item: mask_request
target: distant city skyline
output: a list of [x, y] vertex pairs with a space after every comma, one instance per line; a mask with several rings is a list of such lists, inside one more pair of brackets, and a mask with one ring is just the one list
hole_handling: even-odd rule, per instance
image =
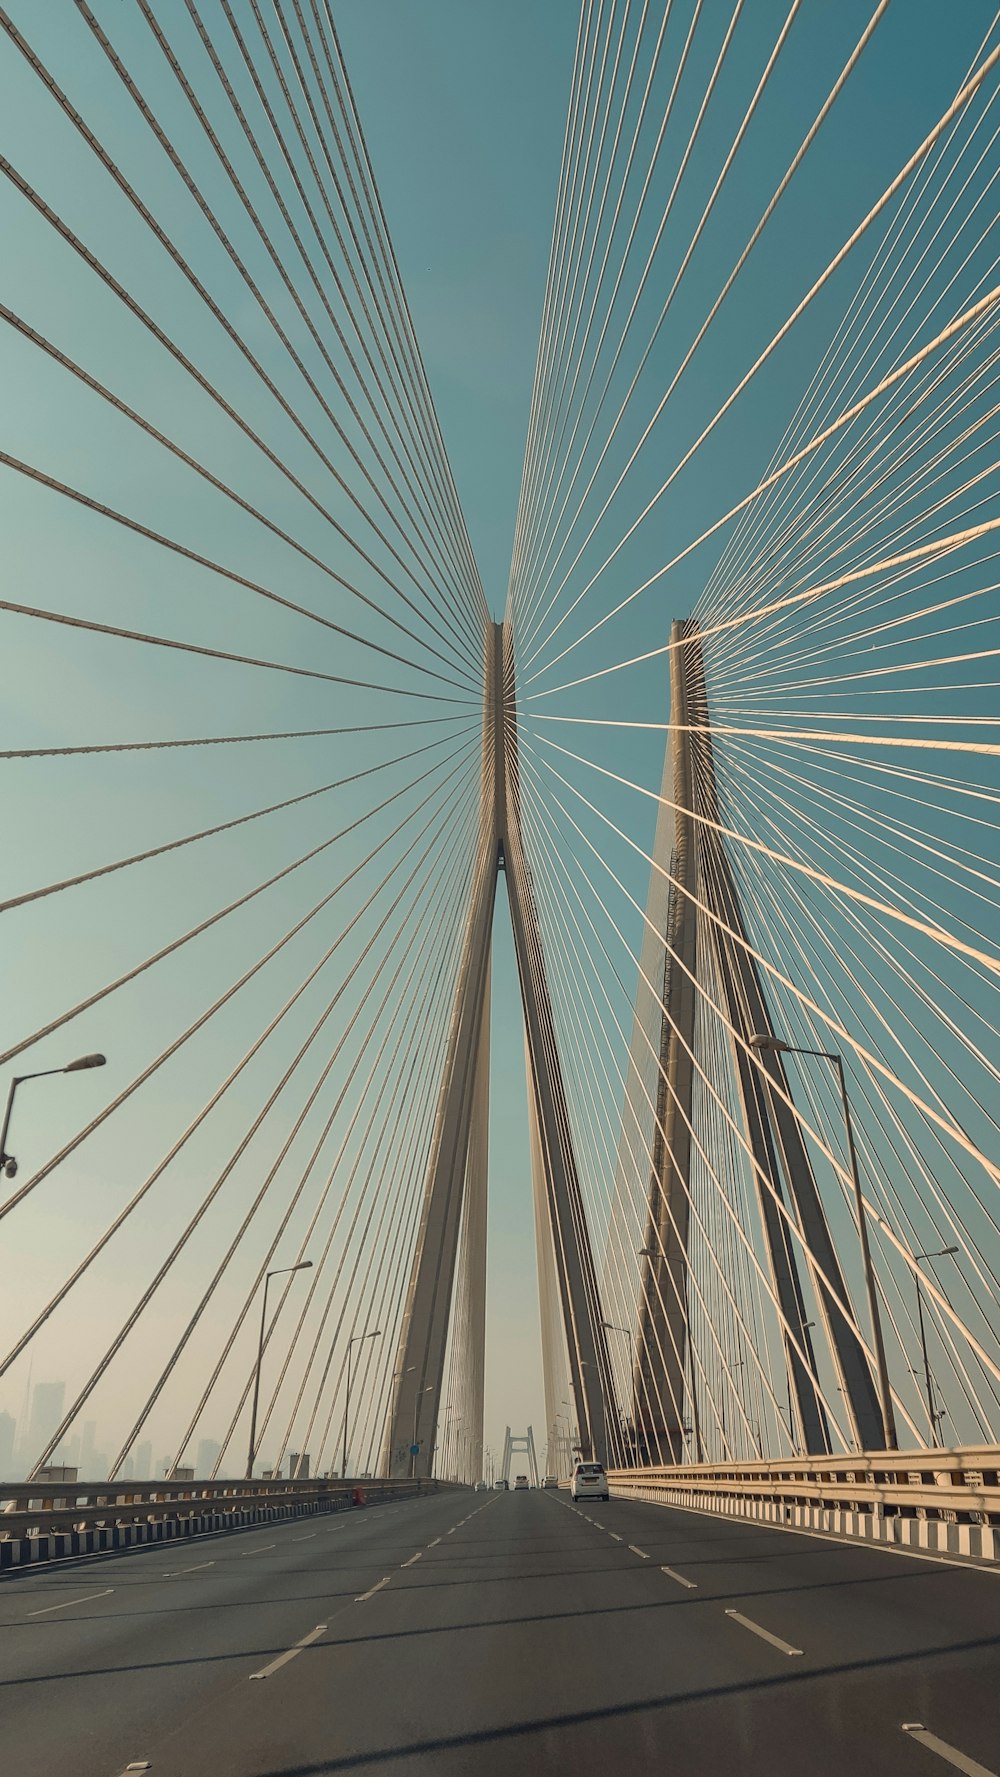
[[[0, 1407], [0, 1484], [23, 1482], [62, 1420], [67, 1384], [58, 1377], [30, 1384], [20, 1416]], [[113, 1458], [103, 1441], [103, 1431], [96, 1419], [83, 1420], [80, 1429], [60, 1442], [52, 1452], [47, 1467], [76, 1469], [78, 1481], [85, 1483], [107, 1480]], [[136, 1444], [116, 1475], [115, 1480], [152, 1481], [167, 1475], [174, 1463], [174, 1453], [164, 1453], [154, 1460], [152, 1440], [146, 1439]], [[178, 1464], [178, 1469], [192, 1469], [194, 1479], [210, 1479], [223, 1449], [218, 1440], [202, 1436], [189, 1459]], [[290, 1452], [282, 1468], [287, 1475], [293, 1475], [298, 1464], [301, 1478], [308, 1478], [311, 1464], [308, 1453]], [[262, 1475], [272, 1471], [272, 1457], [260, 1451], [254, 1465], [255, 1474]], [[241, 1472], [242, 1465], [236, 1457], [221, 1470], [220, 1479], [233, 1479]]]

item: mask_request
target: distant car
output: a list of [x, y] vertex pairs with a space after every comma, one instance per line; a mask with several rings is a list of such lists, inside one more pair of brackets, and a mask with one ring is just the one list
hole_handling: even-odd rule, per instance
[[558, 1489], [558, 1480], [556, 1476], [552, 1475], [547, 1475], [543, 1478], [542, 1485], [543, 1489]]
[[527, 1476], [522, 1474], [515, 1477], [514, 1490], [528, 1490], [529, 1484]]
[[495, 1484], [495, 1490], [509, 1490], [509, 1483], [507, 1479], [501, 1477]]
[[484, 1480], [479, 1480], [474, 1485], [474, 1491], [476, 1492], [488, 1490], [488, 1483]]
[[596, 1498], [607, 1501], [609, 1497], [608, 1479], [603, 1465], [593, 1462], [577, 1462], [571, 1480], [571, 1494], [573, 1499]]

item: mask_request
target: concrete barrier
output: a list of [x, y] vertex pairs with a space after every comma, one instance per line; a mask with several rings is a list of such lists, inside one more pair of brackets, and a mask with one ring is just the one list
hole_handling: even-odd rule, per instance
[[[153, 1505], [157, 1516], [123, 1518], [121, 1502], [110, 1503], [103, 1509], [87, 1505], [41, 1507], [33, 1512], [19, 1509], [11, 1520], [11, 1529], [4, 1535], [4, 1519], [0, 1515], [0, 1570], [75, 1556], [98, 1554], [156, 1543], [188, 1540], [203, 1535], [354, 1509], [351, 1485], [316, 1495], [315, 1485], [309, 1489], [311, 1497], [274, 1499], [227, 1509], [192, 1510], [189, 1497], [172, 1502], [159, 1500], [139, 1502]], [[421, 1481], [370, 1488], [367, 1503], [371, 1505], [436, 1491], [446, 1483]], [[104, 1521], [61, 1528], [46, 1524], [45, 1520], [96, 1517], [98, 1512]], [[23, 1521], [30, 1517], [44, 1521], [28, 1532]]]

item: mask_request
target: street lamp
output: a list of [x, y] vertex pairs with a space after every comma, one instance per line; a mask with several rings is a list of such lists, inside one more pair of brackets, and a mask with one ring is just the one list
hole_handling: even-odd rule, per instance
[[458, 1480], [458, 1473], [461, 1462], [461, 1449], [462, 1435], [458, 1429], [464, 1426], [464, 1415], [456, 1413], [452, 1419], [453, 1408], [449, 1408], [445, 1432], [444, 1459], [446, 1470], [446, 1478]]
[[[445, 1420], [443, 1436], [435, 1446], [435, 1450], [440, 1449], [442, 1458], [442, 1466], [446, 1471], [449, 1458], [451, 1419], [454, 1408], [453, 1403], [447, 1403], [445, 1410]], [[444, 1478], [449, 1478], [446, 1473]]]
[[413, 1429], [410, 1453], [410, 1480], [415, 1479], [415, 1466], [417, 1439], [417, 1428], [420, 1403], [424, 1395], [430, 1392], [434, 1392], [434, 1385], [428, 1385], [424, 1388], [417, 1391], [414, 1404]]
[[392, 1450], [391, 1443], [392, 1429], [395, 1425], [399, 1389], [398, 1384], [403, 1375], [411, 1373], [416, 1369], [416, 1364], [394, 1371], [392, 1377], [392, 1407], [389, 1420], [390, 1432], [387, 1438], [387, 1465], [386, 1478], [391, 1477], [392, 1467]]
[[295, 1265], [281, 1268], [269, 1272], [265, 1275], [258, 1350], [255, 1372], [246, 1475], [247, 1482], [252, 1480], [254, 1458], [255, 1460], [256, 1429], [261, 1369], [265, 1331], [267, 1294], [271, 1277], [288, 1274], [312, 1267], [312, 1261], [303, 1261]]
[[[801, 1454], [798, 1444], [796, 1423], [793, 1417], [791, 1382], [791, 1367], [789, 1363], [786, 1367], [786, 1378], [788, 1413], [790, 1435], [797, 1455]], [[802, 1322], [802, 1330], [803, 1334], [815, 1326], [815, 1322], [811, 1320]]]
[[106, 1063], [106, 1057], [98, 1052], [80, 1057], [65, 1066], [40, 1071], [21, 1076], [14, 1076], [10, 1082], [0, 1138], [0, 1167], [8, 1178], [14, 1178], [18, 1169], [15, 1157], [7, 1152], [6, 1144], [16, 1090], [23, 1083], [35, 1079], [103, 1067]]
[[866, 1216], [864, 1208], [843, 1059], [839, 1053], [796, 1047], [770, 1035], [757, 1033], [749, 1038], [749, 1047], [762, 1052], [795, 1054], [829, 1061], [835, 1069], [840, 1093], [847, 1139], [848, 1155], [854, 1191], [865, 1277], [867, 1298], [875, 1352], [880, 1407], [884, 1444], [886, 1450], [896, 1450], [898, 1445], [887, 1362], [878, 1305]]
[[354, 1335], [349, 1338], [347, 1348], [346, 1390], [343, 1437], [342, 1464], [342, 1479], [346, 1478], [348, 1454], [348, 1440], [351, 1382], [351, 1350], [354, 1343], [360, 1343], [380, 1335], [380, 1329], [375, 1329], [360, 1335]]
[[960, 1250], [954, 1245], [932, 1252], [921, 1253], [914, 1255], [915, 1264], [918, 1268], [915, 1273], [919, 1328], [932, 1439], [936, 1445], [940, 1443], [939, 1421], [944, 1415], [943, 1411], [935, 1410], [932, 1380], [929, 1361], [923, 1306], [923, 1297], [919, 1267], [921, 1262], [955, 1254]]

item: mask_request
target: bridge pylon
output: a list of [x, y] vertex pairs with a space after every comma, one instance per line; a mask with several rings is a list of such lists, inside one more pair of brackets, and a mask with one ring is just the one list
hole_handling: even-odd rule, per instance
[[533, 1189], [540, 1286], [543, 1300], [543, 1352], [547, 1418], [551, 1423], [559, 1403], [558, 1377], [567, 1370], [582, 1451], [603, 1459], [606, 1453], [612, 1380], [597, 1279], [577, 1170], [531, 868], [523, 842], [512, 655], [504, 624], [490, 624], [486, 642], [480, 811], [471, 889], [426, 1174], [421, 1214], [401, 1324], [382, 1471], [394, 1476], [431, 1474], [450, 1330], [457, 1324], [464, 1342], [465, 1413], [473, 1428], [463, 1447], [481, 1450], [485, 1335], [486, 1147], [488, 1092], [491, 939], [498, 873], [505, 872], [524, 1017]]
[[512, 1459], [515, 1452], [524, 1453], [527, 1459], [527, 1477], [531, 1485], [537, 1489], [540, 1484], [540, 1480], [532, 1426], [529, 1424], [525, 1434], [513, 1434], [510, 1425], [506, 1428], [501, 1478], [509, 1483], [511, 1476]]
[[801, 1128], [792, 1110], [784, 1062], [779, 1051], [747, 1051], [752, 1036], [775, 1037], [768, 998], [748, 938], [737, 885], [724, 843], [718, 799], [701, 635], [696, 621], [677, 621], [671, 631], [671, 718], [661, 791], [661, 811], [673, 809], [672, 829], [661, 819], [655, 849], [649, 908], [663, 905], [655, 892], [658, 877], [670, 877], [662, 953], [657, 1099], [640, 1273], [638, 1341], [632, 1381], [635, 1461], [668, 1465], [703, 1456], [694, 1352], [689, 1348], [688, 1241], [691, 1200], [692, 1112], [697, 996], [712, 961], [729, 1027], [733, 1074], [750, 1156], [771, 1282], [784, 1322], [785, 1356], [797, 1447], [811, 1455], [830, 1451], [829, 1429], [821, 1401], [799, 1257], [789, 1217], [800, 1231], [813, 1290], [858, 1448], [879, 1449], [884, 1441], [876, 1383], [853, 1320], [841, 1305], [850, 1301]]

